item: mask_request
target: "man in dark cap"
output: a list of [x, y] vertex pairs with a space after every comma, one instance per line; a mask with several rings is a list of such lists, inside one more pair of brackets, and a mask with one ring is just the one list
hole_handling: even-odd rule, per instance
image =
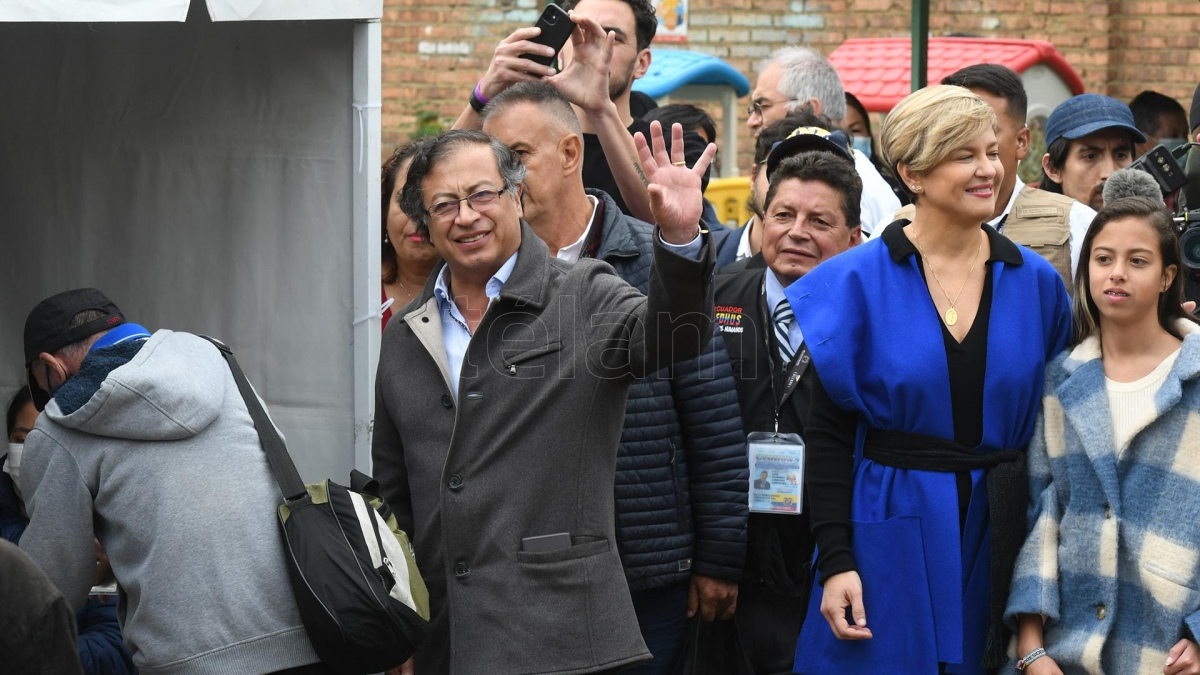
[[123, 594], [122, 630], [141, 672], [181, 675], [200, 672], [323, 673], [302, 626], [288, 579], [276, 509], [282, 498], [269, 469], [251, 418], [224, 359], [214, 345], [195, 335], [164, 330], [153, 333], [127, 320], [115, 304], [95, 288], [60, 293], [37, 304], [25, 323], [24, 344], [29, 386], [41, 416], [26, 437], [19, 484], [31, 520], [19, 543], [76, 610], [85, 602], [95, 574], [94, 537], [104, 546]]
[[1069, 99], [1055, 108], [1047, 120], [1045, 137], [1047, 149], [1042, 161], [1045, 177], [1040, 186], [1044, 190], [1063, 194], [1098, 210], [1103, 207], [1102, 189], [1105, 181], [1115, 170], [1129, 166], [1134, 161], [1134, 146], [1147, 140], [1135, 124], [1133, 115], [1128, 105], [1110, 97], [1088, 92]]

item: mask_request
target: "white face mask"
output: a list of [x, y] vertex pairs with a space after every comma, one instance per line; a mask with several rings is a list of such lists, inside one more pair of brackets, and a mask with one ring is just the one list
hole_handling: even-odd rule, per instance
[[23, 443], [9, 443], [8, 448], [8, 455], [6, 460], [3, 465], [3, 471], [9, 474], [13, 478], [14, 482], [18, 480], [23, 447]]

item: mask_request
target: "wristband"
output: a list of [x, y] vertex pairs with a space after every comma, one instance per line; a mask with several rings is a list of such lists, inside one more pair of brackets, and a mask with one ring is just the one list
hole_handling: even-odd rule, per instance
[[1038, 659], [1047, 655], [1046, 650], [1042, 647], [1040, 647], [1035, 649], [1021, 659], [1016, 662], [1016, 669], [1019, 671], [1024, 671], [1030, 664]]
[[481, 114], [489, 101], [481, 94], [480, 86], [481, 80], [474, 88], [469, 99], [469, 103], [471, 107], [476, 113]]

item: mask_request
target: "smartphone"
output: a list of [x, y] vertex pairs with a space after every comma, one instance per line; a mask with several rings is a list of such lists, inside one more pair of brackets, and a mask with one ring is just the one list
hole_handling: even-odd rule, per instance
[[553, 56], [543, 56], [532, 54], [521, 54], [522, 58], [528, 59], [545, 66], [551, 66], [557, 60], [559, 53], [575, 29], [575, 25], [564, 10], [556, 4], [549, 4], [545, 9], [535, 25], [541, 29], [541, 33], [530, 41], [550, 47], [556, 52]]
[[522, 551], [540, 553], [546, 553], [569, 548], [572, 543], [570, 533], [555, 533], [555, 534], [527, 537], [522, 539]]

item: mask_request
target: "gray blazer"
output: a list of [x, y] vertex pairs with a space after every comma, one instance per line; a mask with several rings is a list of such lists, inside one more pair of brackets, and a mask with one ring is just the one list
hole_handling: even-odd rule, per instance
[[[440, 267], [400, 321], [392, 321], [385, 332], [379, 364], [373, 446], [374, 473], [401, 526], [412, 535], [418, 564], [431, 593], [431, 635], [417, 655], [417, 673], [585, 673], [615, 668], [649, 658], [638, 627], [614, 539], [614, 469], [630, 382], [677, 360], [695, 357], [712, 334], [712, 248], [706, 239], [700, 261], [673, 254], [656, 241], [655, 264], [646, 297], [622, 281], [608, 264], [590, 259], [571, 264], [552, 258], [543, 242], [525, 225], [514, 271], [475, 332], [464, 359], [458, 397], [452, 390], [433, 284]], [[549, 552], [522, 551], [522, 538], [569, 532], [572, 546]]]

